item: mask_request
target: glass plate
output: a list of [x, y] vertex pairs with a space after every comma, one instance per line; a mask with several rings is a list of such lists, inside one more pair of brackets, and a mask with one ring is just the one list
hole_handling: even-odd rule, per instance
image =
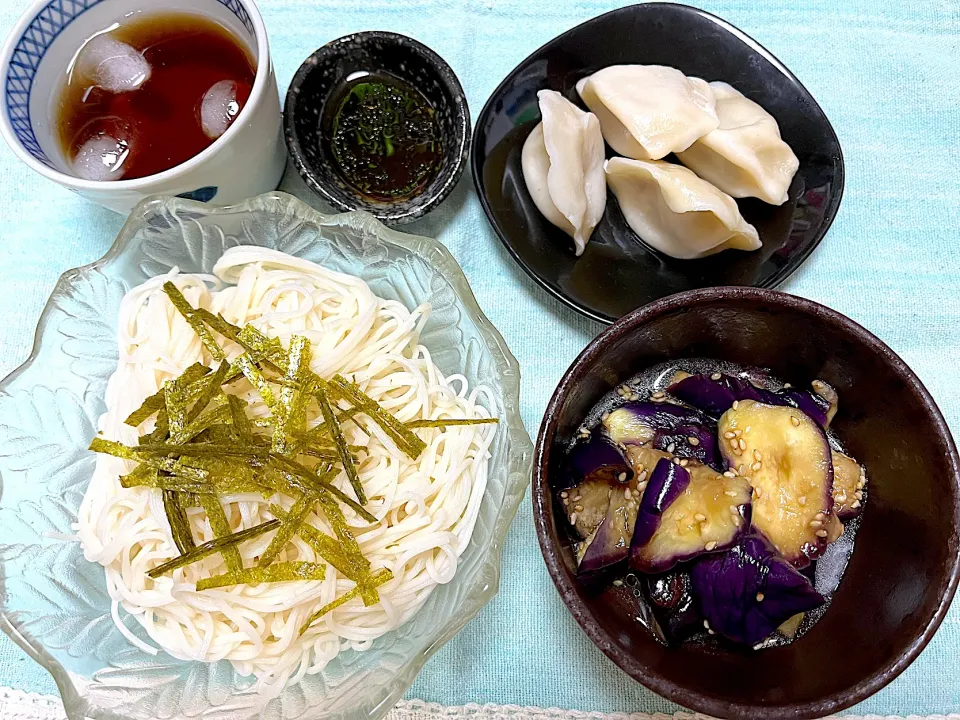
[[[530, 477], [532, 446], [519, 415], [519, 366], [498, 332], [483, 315], [457, 262], [438, 241], [391, 231], [365, 213], [323, 216], [289, 195], [274, 192], [222, 210], [182, 199], [147, 199], [135, 209], [105, 258], [62, 275], [43, 313], [30, 359], [3, 381], [0, 392], [0, 558], [3, 585], [0, 626], [55, 677], [69, 718], [284, 718], [379, 719], [399, 700], [427, 659], [469, 621], [498, 590], [501, 546]], [[410, 308], [428, 300], [434, 310], [421, 338], [444, 373], [463, 373], [470, 383], [489, 386], [496, 406], [489, 409], [502, 420], [491, 449], [490, 476], [472, 539], [452, 582], [437, 588], [424, 607], [405, 624], [375, 641], [367, 652], [344, 651], [319, 674], [310, 675], [269, 701], [252, 690], [253, 678], [238, 675], [229, 663], [183, 662], [163, 653], [153, 657], [131, 645], [114, 625], [102, 567], [84, 560], [79, 544], [56, 539], [55, 533], [69, 533], [95, 462], [88, 446], [104, 408], [104, 389], [117, 361], [116, 322], [120, 300], [128, 289], [175, 266], [183, 272], [210, 272], [223, 251], [234, 245], [261, 245], [363, 278], [379, 296], [400, 301]], [[136, 620], [123, 612], [124, 624], [141, 639], [147, 636]]]

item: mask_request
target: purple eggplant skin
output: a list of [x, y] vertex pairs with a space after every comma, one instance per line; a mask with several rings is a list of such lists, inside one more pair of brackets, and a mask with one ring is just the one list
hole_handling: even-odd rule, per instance
[[669, 452], [678, 457], [694, 460], [723, 472], [726, 468], [717, 444], [716, 421], [697, 410], [667, 403], [641, 401], [625, 403], [605, 416], [603, 423], [611, 440], [624, 445], [639, 445], [648, 444], [656, 449]]
[[698, 560], [691, 570], [692, 592], [699, 612], [709, 630], [736, 643], [752, 647], [767, 637], [783, 623], [794, 615], [820, 607], [825, 601], [806, 577], [791, 566], [761, 534], [752, 533], [743, 537], [737, 545], [722, 554], [708, 555]]
[[666, 574], [654, 576], [644, 576], [643, 587], [655, 618], [667, 643], [680, 643], [703, 630], [702, 620], [692, 595], [692, 583], [689, 573], [685, 571], [675, 570]]
[[[765, 404], [796, 407], [824, 428], [828, 427], [837, 406], [816, 392], [793, 389], [787, 389], [776, 392], [759, 388], [747, 380], [724, 374], [715, 379], [715, 375], [697, 374], [688, 376], [670, 386], [667, 390], [670, 394], [687, 404], [713, 417], [719, 417], [730, 408], [735, 400], [754, 400]], [[826, 388], [833, 389], [825, 383], [820, 383]]]
[[650, 541], [660, 526], [662, 515], [690, 484], [690, 473], [683, 467], [666, 459], [660, 459], [651, 474], [641, 499], [630, 545], [631, 554], [636, 552]]
[[567, 472], [558, 490], [566, 490], [589, 480], [604, 480], [612, 485], [631, 482], [634, 476], [634, 470], [619, 446], [604, 434], [599, 432], [593, 432], [588, 440], [579, 442], [570, 449], [567, 456]]

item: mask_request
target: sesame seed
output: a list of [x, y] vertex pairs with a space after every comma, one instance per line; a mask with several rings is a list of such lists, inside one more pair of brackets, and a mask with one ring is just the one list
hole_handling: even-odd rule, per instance
[[756, 461], [761, 461], [762, 459], [762, 454], [760, 450], [755, 448], [753, 454]]
[[798, 498], [798, 502], [801, 506], [805, 506], [807, 502], [807, 500], [806, 496], [802, 496]]
[[737, 474], [730, 470], [727, 470], [722, 474], [726, 477], [731, 478], [735, 478]]
[[610, 417], [610, 413], [608, 412], [604, 412], [601, 417], [601, 421], [605, 421]]
[[733, 505], [731, 505], [727, 508], [730, 510], [731, 514], [739, 514], [737, 506]]
[[706, 551], [710, 551], [714, 550], [717, 546], [717, 541], [711, 541], [707, 543], [706, 543], [704, 547]]
[[660, 399], [665, 397], [664, 393], [660, 391], [658, 391], [653, 393], [652, 398], [655, 399]]
[[574, 501], [578, 501], [582, 499], [582, 495], [578, 494], [571, 499]]
[[760, 470], [762, 466], [762, 463], [758, 462], [756, 462], [751, 465], [751, 470], [755, 471], [755, 472]]
[[682, 467], [687, 467], [689, 460], [685, 458], [684, 458], [680, 460], [679, 465]]
[[811, 527], [816, 529], [817, 528], [821, 527], [823, 523], [819, 520], [814, 520], [809, 523]]
[[625, 482], [627, 478], [627, 472], [623, 472], [618, 475], [618, 481], [621, 482]]
[[856, 499], [861, 500], [862, 500], [863, 495], [862, 491], [859, 491], [859, 490], [855, 492], [855, 495]]
[[790, 383], [785, 383], [783, 386], [784, 389], [788, 389], [792, 387], [792, 384]]
[[855, 500], [851, 505], [851, 507], [855, 509], [861, 506], [861, 502], [859, 500]]
[[745, 470], [745, 465], [741, 464], [738, 469], [739, 474], [742, 475], [744, 474]]
[[843, 503], [847, 500], [847, 495], [844, 491], [840, 490], [835, 496], [835, 501]]
[[736, 491], [732, 490], [726, 490], [724, 494], [730, 497], [735, 497], [739, 494]]
[[758, 592], [756, 595], [756, 600], [757, 602], [761, 602], [763, 601], [765, 596], [762, 592]]
[[711, 375], [711, 379], [715, 381], [720, 380], [722, 376], [720, 372], [716, 372]]
[[671, 453], [675, 451], [676, 447], [675, 443], [671, 443], [666, 447], [666, 452]]
[[575, 525], [578, 518], [578, 516], [576, 512], [575, 512], [570, 515], [570, 524]]
[[707, 519], [705, 515], [702, 513], [697, 513], [694, 515], [694, 519], [698, 522], [703, 522]]
[[825, 518], [825, 514], [823, 512], [820, 512], [816, 513], [815, 518], [817, 520], [822, 520]]
[[679, 466], [681, 461], [680, 460], [679, 458], [674, 457], [673, 459], [673, 463]]
[[564, 499], [568, 498], [569, 496], [567, 491], [563, 491], [560, 493], [560, 497]]
[[708, 628], [708, 634], [710, 635], [714, 635], [716, 634], [713, 630]]
[[574, 508], [575, 511], [579, 513], [584, 511], [584, 507], [583, 506], [578, 504]]
[[861, 480], [857, 482], [856, 489], [860, 490], [861, 489], [865, 486], [865, 481]]
[[631, 494], [632, 496], [631, 489], [628, 487], [624, 489], [624, 496], [627, 500], [631, 499]]
[[816, 531], [816, 535], [821, 538], [823, 538], [827, 537], [828, 533], [826, 530], [821, 529]]
[[619, 579], [615, 580], [614, 580], [612, 584], [616, 587], [619, 587], [623, 585], [623, 581]]
[[703, 624], [704, 628], [709, 630], [710, 628], [709, 621], [705, 619], [703, 622]]
[[723, 435], [725, 439], [731, 439], [735, 437], [735, 433], [731, 431], [726, 431]]
[[638, 495], [644, 491], [648, 483], [644, 482], [638, 482], [637, 489], [637, 491]]
[[692, 446], [697, 447], [700, 443], [700, 439], [694, 436], [689, 436], [688, 439], [688, 443]]
[[749, 425], [744, 428], [744, 434], [748, 434], [752, 428], [753, 427]]
[[563, 505], [565, 506], [569, 505], [569, 499], [563, 499]]
[[791, 423], [795, 426], [799, 426], [801, 424], [799, 419], [795, 416], [791, 415], [790, 418]]
[[758, 499], [762, 497], [762, 488], [758, 486], [758, 487], [754, 488], [754, 493], [755, 495]]
[[737, 439], [735, 438], [730, 438], [729, 443], [732, 449], [737, 450], [739, 449], [739, 444]]
[[738, 442], [739, 449], [742, 451], [745, 451], [747, 447], [746, 443], [741, 437]]
[[646, 470], [643, 470], [638, 473], [637, 478], [638, 485], [646, 480], [648, 474]]
[[739, 406], [739, 402], [738, 400], [734, 400], [732, 404], [732, 408], [735, 410], [737, 410]]

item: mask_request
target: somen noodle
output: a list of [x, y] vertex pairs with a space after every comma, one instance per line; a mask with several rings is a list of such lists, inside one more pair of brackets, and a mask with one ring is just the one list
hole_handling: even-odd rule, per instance
[[[260, 691], [274, 693], [306, 674], [319, 672], [343, 649], [361, 650], [414, 615], [437, 585], [451, 581], [472, 534], [487, 480], [487, 463], [495, 425], [456, 425], [415, 429], [427, 447], [415, 460], [407, 457], [376, 422], [346, 422], [341, 427], [347, 444], [362, 447], [355, 465], [374, 525], [343, 506], [346, 519], [373, 571], [387, 569], [394, 576], [379, 588], [379, 603], [368, 607], [354, 598], [299, 632], [314, 611], [351, 591], [356, 585], [327, 563], [324, 579], [237, 585], [197, 591], [197, 581], [227, 572], [224, 556], [217, 553], [152, 580], [146, 571], [178, 556], [159, 489], [122, 486], [119, 479], [136, 465], [130, 461], [101, 454], [79, 512], [78, 533], [86, 558], [104, 566], [116, 624], [129, 640], [150, 653], [156, 651], [123, 625], [120, 609], [133, 615], [156, 645], [177, 658], [211, 662], [228, 659], [240, 674], [258, 676]], [[449, 418], [489, 418], [493, 403], [485, 387], [470, 388], [462, 375], [444, 376], [418, 340], [430, 307], [409, 310], [399, 302], [378, 298], [363, 281], [272, 250], [241, 246], [227, 250], [210, 275], [185, 275], [174, 270], [132, 289], [122, 300], [119, 321], [119, 363], [106, 388], [106, 412], [98, 422], [102, 436], [131, 446], [154, 427], [153, 418], [136, 428], [123, 422], [146, 399], [194, 363], [217, 365], [191, 325], [177, 312], [161, 288], [172, 281], [194, 308], [205, 308], [238, 326], [249, 324], [288, 347], [292, 335], [306, 336], [313, 348], [310, 369], [325, 379], [342, 374], [401, 422]], [[271, 503], [289, 513], [296, 499], [277, 492], [271, 497], [245, 492], [219, 496], [232, 533], [275, 519]], [[246, 414], [252, 419], [269, 417], [271, 411], [247, 380], [239, 380], [226, 390], [247, 402]], [[326, 562], [296, 533], [277, 555], [277, 562]], [[199, 544], [217, 537], [203, 507], [185, 509], [194, 540]], [[271, 532], [238, 546], [245, 566], [250, 568], [271, 542]], [[306, 523], [330, 535], [334, 533], [323, 512], [310, 512]], [[354, 496], [345, 471], [332, 484]], [[229, 341], [223, 346], [232, 361], [242, 349]], [[324, 420], [314, 406], [309, 418], [311, 425]]]

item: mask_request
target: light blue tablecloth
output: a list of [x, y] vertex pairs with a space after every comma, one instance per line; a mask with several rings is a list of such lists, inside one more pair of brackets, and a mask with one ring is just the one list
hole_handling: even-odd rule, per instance
[[[960, 249], [960, 3], [952, 0], [704, 0], [701, 5], [744, 29], [782, 59], [817, 97], [840, 136], [847, 164], [847, 190], [837, 221], [822, 246], [783, 289], [818, 300], [854, 318], [888, 342], [917, 372], [939, 402], [955, 432], [960, 429], [960, 391], [956, 378], [960, 360]], [[523, 503], [506, 546], [501, 594], [461, 633], [430, 661], [408, 696], [450, 705], [490, 702], [603, 711], [673, 711], [678, 709], [632, 682], [589, 643], [562, 606], [542, 563], [527, 502]], [[475, 116], [502, 77], [535, 48], [566, 29], [618, 4], [603, 0], [261, 0], [282, 91], [303, 58], [321, 44], [354, 30], [389, 29], [417, 37], [445, 57], [461, 78]], [[100, 257], [111, 243], [123, 220], [33, 175], [4, 147], [0, 152], [0, 313], [0, 372], [6, 373], [26, 358], [40, 311], [60, 272]], [[461, 263], [481, 304], [521, 362], [523, 374], [523, 416], [529, 432], [536, 434], [544, 407], [563, 371], [600, 327], [561, 306], [536, 287], [511, 260], [488, 226], [466, 176], [443, 207], [409, 231], [441, 238]], [[900, 679], [853, 711], [863, 714], [960, 713], [960, 611], [956, 606], [922, 657]], [[49, 694], [56, 689], [45, 673], [3, 636], [0, 640], [0, 685]], [[1, 0], [0, 31], [10, 28], [27, 0]], [[289, 173], [283, 188], [305, 198], [308, 194], [299, 179]]]

